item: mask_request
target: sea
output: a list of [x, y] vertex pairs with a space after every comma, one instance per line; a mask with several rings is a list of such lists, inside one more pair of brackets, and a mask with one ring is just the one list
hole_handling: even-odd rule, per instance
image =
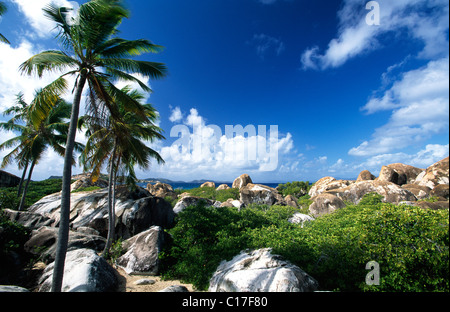
[[[200, 187], [203, 183], [191, 183], [185, 182], [187, 183], [165, 183], [171, 185], [174, 190], [179, 189], [188, 190]], [[265, 185], [269, 187], [274, 188], [278, 187], [279, 183], [257, 183], [260, 184]], [[217, 187], [222, 184], [226, 184], [230, 187], [232, 187], [232, 183], [216, 183], [216, 187]], [[139, 183], [137, 184], [145, 189], [148, 183], [144, 182], [145, 183]], [[154, 184], [156, 183], [151, 183]]]

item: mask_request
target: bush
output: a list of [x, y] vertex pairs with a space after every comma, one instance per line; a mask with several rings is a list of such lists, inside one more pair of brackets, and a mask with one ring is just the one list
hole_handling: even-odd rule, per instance
[[280, 184], [277, 189], [283, 196], [292, 195], [298, 198], [307, 195], [312, 185], [308, 182], [301, 182], [295, 181], [297, 182], [291, 182], [284, 184]]
[[[359, 205], [350, 205], [331, 214], [323, 216], [301, 227], [286, 221], [296, 210], [290, 207], [254, 205], [240, 211], [233, 208], [215, 208], [207, 207], [203, 204], [185, 209], [178, 217], [176, 227], [169, 232], [173, 237], [173, 244], [165, 250], [161, 257], [164, 277], [181, 279], [194, 284], [199, 289], [206, 289], [213, 273], [222, 260], [229, 260], [245, 249], [273, 248], [273, 252], [282, 256], [303, 269], [320, 282], [321, 290], [362, 291], [449, 291], [449, 210], [433, 211], [405, 205], [399, 206], [379, 202], [380, 198], [372, 194], [366, 196]], [[365, 277], [368, 272], [365, 267], [369, 261], [378, 261], [381, 269], [381, 284], [377, 286], [366, 286]]]

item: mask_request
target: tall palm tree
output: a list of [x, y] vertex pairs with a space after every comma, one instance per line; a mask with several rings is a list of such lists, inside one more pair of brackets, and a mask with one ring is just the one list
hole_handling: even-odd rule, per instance
[[[116, 37], [117, 29], [123, 18], [129, 18], [129, 12], [121, 0], [92, 0], [80, 6], [74, 21], [70, 19], [69, 14], [71, 9], [50, 4], [44, 10], [44, 14], [51, 20], [55, 22], [59, 30], [58, 38], [63, 49], [41, 52], [23, 63], [20, 68], [23, 73], [30, 75], [34, 73], [41, 77], [46, 72], [65, 71], [65, 73], [45, 88], [47, 92], [46, 97], [54, 97], [56, 93], [67, 89], [67, 82], [65, 77], [69, 75], [76, 76], [73, 105], [65, 156], [61, 202], [61, 215], [52, 286], [52, 292], [61, 292], [66, 253], [68, 244], [70, 205], [70, 188], [72, 163], [71, 163], [82, 94], [86, 84], [88, 85], [87, 110], [92, 114], [101, 118], [106, 111], [116, 118], [120, 119], [117, 109], [113, 104], [112, 97], [119, 98], [128, 110], [142, 116], [143, 112], [139, 110], [139, 104], [114, 86], [113, 82], [118, 79], [137, 83], [147, 92], [152, 91], [144, 83], [132, 76], [132, 73], [138, 73], [146, 77], [155, 78], [163, 78], [166, 73], [166, 68], [163, 64], [132, 59], [132, 57], [151, 52], [156, 54], [163, 48], [153, 44], [147, 40], [127, 40]], [[34, 110], [36, 116], [32, 120], [43, 120], [50, 108], [47, 101], [38, 101], [39, 109]]]
[[[85, 171], [92, 171], [92, 177], [95, 181], [99, 176], [101, 167], [108, 161], [109, 171], [108, 209], [109, 221], [107, 242], [102, 255], [107, 255], [115, 237], [115, 189], [118, 174], [123, 177], [127, 177], [126, 181], [128, 185], [135, 186], [137, 181], [134, 168], [136, 165], [143, 169], [149, 168], [151, 159], [155, 159], [159, 163], [164, 163], [164, 161], [158, 153], [146, 145], [145, 142], [152, 142], [156, 139], [164, 139], [161, 128], [155, 126], [158, 115], [156, 111], [151, 104], [143, 104], [142, 109], [145, 113], [145, 118], [127, 111], [121, 101], [117, 102], [119, 112], [122, 116], [121, 120], [117, 120], [111, 117], [107, 122], [108, 126], [103, 126], [94, 119], [88, 116], [80, 118], [79, 127], [85, 125], [91, 128], [86, 132], [89, 136], [85, 151], [80, 156], [81, 161], [85, 166]], [[132, 91], [129, 87], [124, 87], [122, 91], [137, 101], [141, 101], [145, 98], [142, 94], [136, 91]]]
[[[71, 105], [59, 98], [51, 111], [45, 121], [40, 124], [39, 127], [35, 127], [28, 119], [30, 106], [25, 102], [19, 93], [18, 100], [22, 108], [21, 110], [19, 106], [13, 106], [4, 113], [15, 111], [18, 112], [11, 120], [5, 123], [0, 123], [0, 128], [11, 131], [19, 132], [18, 136], [6, 141], [0, 145], [0, 150], [16, 146], [9, 154], [4, 157], [1, 166], [4, 167], [11, 163], [15, 158], [18, 161], [19, 167], [25, 167], [22, 178], [24, 178], [29, 165], [31, 165], [23, 192], [19, 207], [19, 211], [23, 210], [27, 192], [34, 168], [38, 163], [49, 146], [63, 157], [65, 153], [64, 145], [67, 139], [68, 126], [67, 119], [70, 118]], [[75, 147], [78, 151], [83, 149], [83, 145], [75, 142]], [[17, 123], [18, 119], [24, 121], [25, 125]], [[38, 91], [36, 95], [37, 98], [42, 91]]]
[[[7, 10], [7, 9], [6, 5], [2, 2], [0, 0], [0, 18]], [[0, 32], [0, 42], [8, 43], [8, 44], [10, 43]]]

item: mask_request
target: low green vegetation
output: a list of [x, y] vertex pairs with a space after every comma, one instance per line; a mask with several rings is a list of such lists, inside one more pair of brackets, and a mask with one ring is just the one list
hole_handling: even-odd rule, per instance
[[[383, 203], [378, 195], [366, 195], [359, 205], [350, 205], [333, 213], [319, 218], [302, 226], [291, 224], [287, 221], [297, 210], [290, 207], [254, 205], [240, 211], [233, 208], [211, 208], [201, 204], [187, 208], [179, 214], [177, 225], [169, 232], [173, 238], [172, 244], [165, 249], [161, 256], [163, 277], [180, 279], [193, 284], [200, 290], [207, 289], [211, 276], [222, 260], [229, 260], [245, 249], [273, 248], [273, 254], [279, 254], [300, 267], [318, 280], [322, 290], [357, 291], [449, 291], [449, 210], [433, 211], [405, 205], [399, 206]], [[369, 286], [365, 284], [365, 277], [369, 272], [366, 268], [366, 264], [371, 261], [379, 262], [381, 272], [380, 286]]]
[[291, 195], [296, 197], [299, 198], [304, 196], [307, 195], [312, 186], [309, 182], [303, 182], [296, 181], [294, 182], [289, 182], [285, 184], [280, 184], [277, 188], [278, 191], [284, 196]]
[[[25, 204], [25, 208], [29, 207], [44, 197], [61, 191], [62, 185], [62, 179], [49, 179], [44, 181], [34, 182], [30, 182], [26, 198]], [[20, 200], [20, 198], [17, 198], [18, 187], [13, 187], [11, 188], [0, 188], [0, 209], [5, 209], [5, 208], [14, 210], [18, 208]]]

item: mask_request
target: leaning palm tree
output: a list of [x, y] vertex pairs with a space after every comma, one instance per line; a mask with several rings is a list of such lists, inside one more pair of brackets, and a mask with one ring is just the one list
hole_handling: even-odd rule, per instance
[[[108, 113], [116, 118], [120, 119], [119, 113], [112, 100], [113, 97], [119, 99], [126, 107], [127, 111], [131, 111], [139, 115], [144, 115], [139, 109], [139, 103], [135, 101], [115, 87], [113, 82], [118, 79], [138, 83], [144, 91], [151, 92], [150, 88], [131, 74], [138, 73], [146, 77], [155, 78], [163, 78], [166, 73], [166, 68], [163, 64], [132, 59], [132, 57], [151, 52], [156, 54], [163, 48], [153, 44], [147, 40], [127, 40], [116, 37], [117, 29], [123, 18], [129, 17], [129, 12], [121, 0], [92, 0], [80, 6], [75, 18], [71, 20], [69, 16], [71, 9], [50, 4], [44, 10], [44, 14], [50, 19], [55, 22], [59, 31], [58, 38], [63, 49], [41, 52], [23, 63], [20, 68], [23, 73], [30, 75], [34, 73], [41, 77], [46, 72], [64, 72], [61, 76], [45, 88], [47, 92], [46, 97], [54, 97], [56, 93], [67, 89], [68, 84], [65, 78], [70, 75], [75, 76], [74, 97], [64, 164], [60, 223], [52, 286], [52, 291], [61, 292], [66, 253], [68, 244], [70, 205], [70, 187], [72, 168], [72, 158], [81, 99], [84, 88], [88, 85], [87, 110], [101, 119], [102, 115]], [[37, 122], [44, 119], [50, 108], [47, 101], [43, 100], [36, 103], [39, 109], [34, 109], [35, 115], [33, 119]]]
[[[115, 187], [117, 183], [117, 176], [127, 177], [125, 183], [131, 186], [136, 186], [137, 180], [134, 168], [136, 165], [143, 169], [148, 169], [150, 165], [150, 160], [154, 159], [160, 164], [165, 162], [158, 153], [146, 145], [145, 142], [152, 142], [156, 139], [164, 139], [161, 133], [162, 129], [154, 125], [159, 115], [150, 103], [142, 105], [142, 109], [145, 113], [144, 117], [135, 114], [127, 111], [122, 103], [118, 101], [117, 106], [122, 117], [119, 121], [111, 117], [107, 120], [107, 126], [104, 126], [96, 120], [88, 116], [80, 117], [79, 128], [84, 125], [88, 127], [88, 131], [86, 132], [89, 136], [85, 151], [81, 154], [80, 158], [85, 167], [85, 171], [92, 171], [92, 180], [98, 179], [102, 165], [108, 162], [109, 174], [108, 209], [109, 221], [107, 242], [102, 255], [107, 255], [115, 237]], [[144, 96], [140, 93], [136, 91], [131, 91], [130, 87], [126, 87], [121, 90], [137, 101], [143, 100]]]
[[[22, 178], [24, 178], [29, 165], [31, 165], [29, 170], [27, 179], [23, 191], [22, 196], [18, 210], [23, 211], [27, 192], [34, 168], [41, 159], [48, 147], [52, 148], [55, 152], [63, 157], [66, 149], [62, 146], [66, 143], [67, 138], [68, 126], [67, 119], [70, 118], [71, 105], [59, 98], [51, 111], [45, 121], [40, 124], [39, 127], [35, 127], [28, 119], [30, 105], [27, 104], [19, 94], [18, 99], [23, 108], [22, 110], [19, 106], [12, 107], [5, 112], [20, 111], [11, 120], [5, 123], [0, 123], [0, 128], [11, 131], [16, 131], [19, 135], [5, 142], [0, 145], [0, 150], [16, 146], [9, 154], [4, 157], [1, 166], [4, 167], [10, 164], [14, 159], [18, 161], [19, 167], [25, 167]], [[78, 143], [75, 143], [76, 150], [82, 150], [84, 146]], [[24, 121], [25, 125], [18, 123], [18, 119]], [[37, 98], [42, 91], [38, 91], [36, 96]]]
[[[7, 9], [6, 5], [2, 2], [0, 0], [0, 18], [7, 10]], [[10, 43], [0, 32], [0, 42], [8, 43], [8, 44]]]

